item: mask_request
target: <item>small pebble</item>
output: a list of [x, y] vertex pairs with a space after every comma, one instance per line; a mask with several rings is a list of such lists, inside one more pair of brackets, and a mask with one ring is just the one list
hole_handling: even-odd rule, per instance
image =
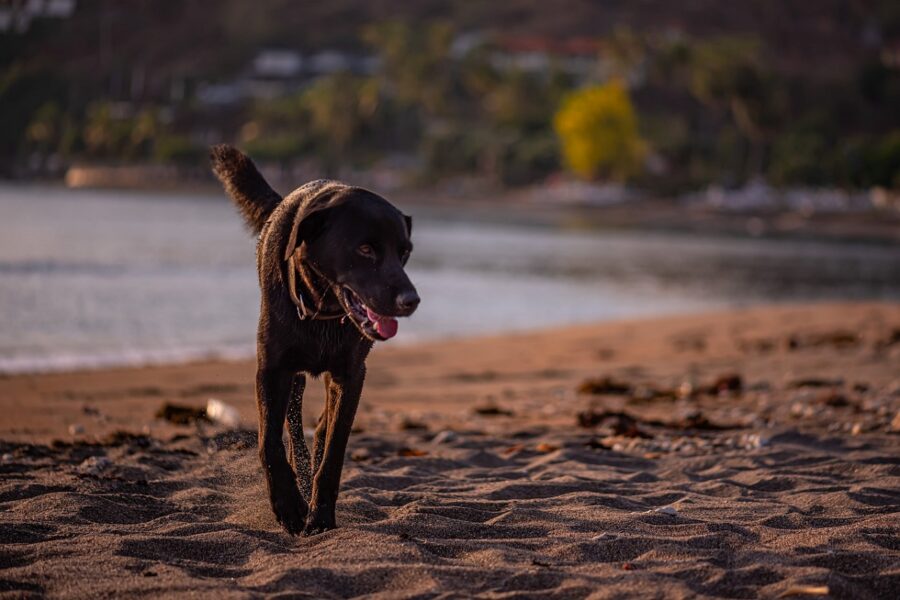
[[900, 411], [895, 416], [891, 422], [890, 429], [893, 432], [900, 432]]
[[353, 451], [350, 456], [351, 460], [359, 462], [362, 461], [366, 461], [372, 458], [371, 453], [368, 449], [362, 448]]
[[0, 462], [4, 463], [9, 463], [13, 461], [13, 455], [10, 453], [4, 453], [0, 458]]
[[764, 447], [768, 445], [768, 439], [763, 438], [760, 434], [749, 434], [746, 438], [746, 445], [752, 448], [759, 448]]
[[458, 437], [456, 433], [450, 430], [443, 430], [438, 433], [432, 438], [432, 442], [438, 444], [451, 443], [455, 441]]
[[98, 475], [112, 465], [112, 462], [107, 457], [101, 456], [94, 456], [84, 460], [77, 468], [80, 473], [88, 475]]
[[73, 424], [68, 427], [69, 434], [73, 436], [78, 435], [84, 433], [84, 427], [79, 424]]
[[665, 506], [656, 509], [655, 508], [653, 512], [664, 514], [671, 516], [677, 516], [678, 514], [677, 510], [671, 506]]

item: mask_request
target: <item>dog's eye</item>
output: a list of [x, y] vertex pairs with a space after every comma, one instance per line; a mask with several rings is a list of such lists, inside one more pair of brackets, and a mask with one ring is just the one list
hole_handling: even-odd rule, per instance
[[375, 252], [371, 245], [366, 244], [358, 246], [357, 252], [361, 255], [368, 258], [375, 258]]

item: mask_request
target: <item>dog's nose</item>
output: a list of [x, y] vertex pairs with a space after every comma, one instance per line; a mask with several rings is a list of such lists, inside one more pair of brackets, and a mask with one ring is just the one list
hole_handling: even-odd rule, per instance
[[417, 307], [420, 302], [420, 298], [415, 290], [407, 290], [409, 291], [404, 291], [399, 294], [396, 299], [397, 305], [400, 310], [411, 312]]

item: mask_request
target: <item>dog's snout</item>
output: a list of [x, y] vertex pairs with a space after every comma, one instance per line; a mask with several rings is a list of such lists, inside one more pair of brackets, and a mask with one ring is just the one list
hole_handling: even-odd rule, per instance
[[420, 298], [415, 290], [409, 290], [398, 293], [396, 300], [398, 308], [402, 311], [410, 313], [416, 309], [420, 302]]

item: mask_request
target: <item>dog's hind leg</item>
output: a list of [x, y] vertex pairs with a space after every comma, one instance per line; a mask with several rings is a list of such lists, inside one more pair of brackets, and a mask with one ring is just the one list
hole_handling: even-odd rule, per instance
[[361, 394], [365, 372], [364, 367], [351, 375], [333, 374], [328, 386], [328, 417], [324, 444], [319, 444], [315, 450], [324, 447], [323, 456], [314, 476], [313, 494], [309, 507], [309, 515], [304, 531], [304, 535], [313, 535], [336, 527], [335, 510], [346, 449]]
[[287, 408], [290, 399], [295, 371], [281, 367], [272, 368], [262, 363], [257, 373], [257, 402], [259, 414], [259, 453], [267, 480], [271, 504], [276, 517], [289, 533], [296, 534], [302, 530], [308, 509], [308, 505], [298, 490], [295, 474], [287, 459], [282, 438]]
[[305, 499], [309, 502], [312, 492], [312, 475], [310, 454], [305, 438], [303, 425], [302, 406], [303, 396], [306, 384], [306, 376], [302, 373], [297, 373], [293, 380], [293, 384], [287, 412], [287, 420], [290, 444], [290, 455], [298, 486]]

